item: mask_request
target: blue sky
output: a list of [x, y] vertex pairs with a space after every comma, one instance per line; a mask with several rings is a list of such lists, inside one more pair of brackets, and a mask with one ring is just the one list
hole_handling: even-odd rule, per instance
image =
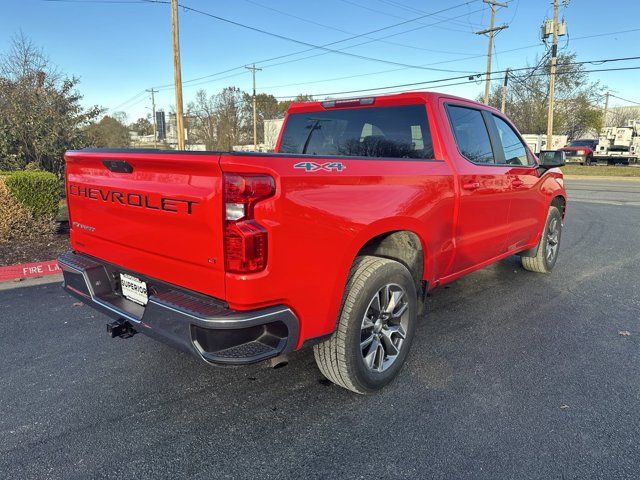
[[[169, 109], [173, 102], [170, 12], [169, 5], [147, 3], [134, 0], [3, 0], [4, 12], [0, 20], [0, 53], [6, 51], [10, 38], [21, 31], [43, 48], [52, 61], [68, 74], [79, 76], [85, 104], [98, 104], [107, 108], [121, 107], [131, 121], [149, 112], [150, 100], [141, 92], [146, 88], [162, 86], [157, 96], [157, 108]], [[488, 6], [477, 0], [439, 14], [329, 47], [336, 49], [394, 34], [383, 42], [371, 42], [344, 50], [353, 54], [409, 65], [422, 65], [456, 72], [416, 69], [315, 50], [269, 62], [258, 63], [258, 91], [283, 96], [301, 93], [321, 94], [439, 79], [485, 71], [487, 38], [472, 33], [488, 26]], [[313, 44], [326, 44], [462, 4], [464, 0], [431, 1], [419, 0], [227, 0], [181, 0], [182, 4], [228, 19]], [[273, 57], [303, 51], [309, 48], [180, 9], [180, 29], [185, 105], [201, 87], [214, 94], [229, 84], [250, 91], [251, 73], [239, 67]], [[576, 52], [580, 60], [640, 56], [640, 2], [636, 0], [616, 0], [616, 8], [606, 8], [595, 0], [573, 0], [560, 13], [567, 21], [569, 36], [561, 39], [560, 47]], [[507, 8], [499, 8], [496, 18], [496, 24], [508, 23], [509, 28], [496, 37], [493, 70], [529, 65], [546, 50], [539, 39], [539, 27], [544, 17], [552, 15], [551, 2], [546, 0], [512, 0]], [[601, 81], [620, 97], [640, 102], [640, 70], [633, 71], [592, 73], [592, 79]], [[481, 83], [432, 89], [475, 98], [484, 89]], [[640, 60], [586, 67], [592, 69], [640, 65]], [[227, 70], [232, 71], [195, 82], [187, 81]], [[592, 36], [633, 29], [637, 31], [610, 35]], [[612, 99], [611, 105], [626, 105], [620, 100]], [[289, 61], [311, 55], [315, 56], [294, 62]]]

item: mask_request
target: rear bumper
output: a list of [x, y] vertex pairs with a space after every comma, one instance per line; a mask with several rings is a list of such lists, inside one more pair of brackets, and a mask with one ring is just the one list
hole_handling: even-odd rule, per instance
[[[288, 307], [279, 305], [253, 311], [237, 311], [229, 309], [222, 301], [141, 275], [85, 255], [68, 252], [57, 259], [64, 276], [63, 288], [86, 304], [115, 319], [126, 322], [137, 332], [143, 333], [183, 351], [189, 352], [210, 363], [234, 365], [250, 364], [293, 351], [298, 335], [298, 320]], [[129, 273], [146, 282], [149, 295], [146, 307], [122, 297], [119, 284], [119, 273]]]

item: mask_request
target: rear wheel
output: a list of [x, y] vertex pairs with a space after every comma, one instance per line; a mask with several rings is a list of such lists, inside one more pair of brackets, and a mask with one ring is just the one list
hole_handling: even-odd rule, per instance
[[553, 268], [557, 260], [560, 245], [562, 229], [562, 217], [558, 208], [552, 205], [549, 209], [547, 218], [544, 229], [538, 244], [535, 257], [521, 257], [523, 267], [527, 270], [539, 273], [549, 273]]
[[344, 294], [339, 318], [334, 332], [330, 338], [314, 347], [314, 355], [319, 368], [323, 375], [335, 384], [361, 394], [377, 391], [393, 380], [400, 370], [406, 358], [414, 335], [417, 318], [417, 296], [414, 281], [408, 269], [397, 261], [371, 256], [362, 256], [354, 262]]

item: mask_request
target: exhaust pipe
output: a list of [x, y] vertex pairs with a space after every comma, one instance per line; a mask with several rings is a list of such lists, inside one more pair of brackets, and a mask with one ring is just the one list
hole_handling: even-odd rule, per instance
[[111, 338], [115, 338], [117, 337], [125, 339], [125, 338], [129, 338], [136, 334], [137, 332], [129, 322], [123, 319], [119, 319], [115, 321], [107, 324], [107, 335]]
[[281, 368], [287, 366], [289, 361], [287, 355], [282, 354], [270, 359], [269, 363], [272, 368], [275, 369]]

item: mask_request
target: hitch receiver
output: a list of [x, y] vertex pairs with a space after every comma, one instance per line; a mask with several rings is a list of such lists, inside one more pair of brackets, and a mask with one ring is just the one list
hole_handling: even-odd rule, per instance
[[128, 321], [120, 319], [113, 322], [107, 323], [107, 333], [110, 338], [114, 338], [118, 337], [123, 339], [131, 337], [137, 333], [136, 331]]

